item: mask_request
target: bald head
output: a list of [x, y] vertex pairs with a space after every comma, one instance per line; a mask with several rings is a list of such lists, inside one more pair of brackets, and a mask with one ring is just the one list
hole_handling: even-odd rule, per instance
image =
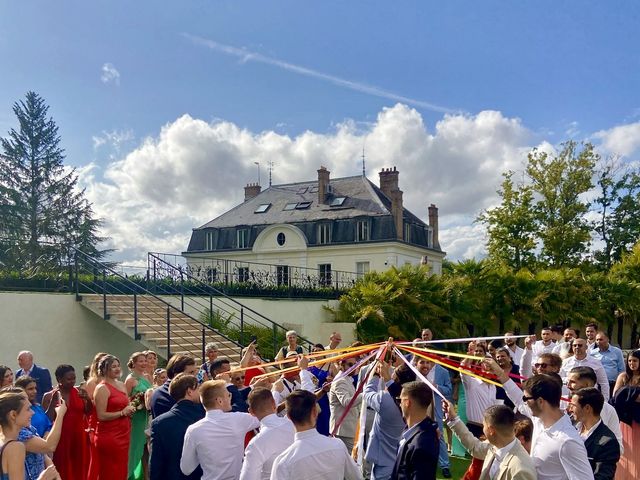
[[20, 351], [17, 358], [17, 362], [21, 369], [26, 370], [30, 370], [33, 364], [33, 356], [32, 352], [24, 350], [26, 351]]

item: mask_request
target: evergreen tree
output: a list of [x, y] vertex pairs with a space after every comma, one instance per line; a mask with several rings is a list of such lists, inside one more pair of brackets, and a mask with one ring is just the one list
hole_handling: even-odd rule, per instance
[[106, 253], [97, 251], [97, 245], [102, 239], [98, 236], [99, 220], [95, 219], [91, 206], [78, 186], [78, 177], [74, 170], [63, 166], [64, 151], [60, 146], [58, 128], [52, 118], [47, 117], [49, 108], [42, 97], [34, 92], [27, 92], [25, 99], [15, 103], [13, 109], [19, 124], [18, 129], [11, 129], [6, 138], [1, 139], [0, 162], [0, 199], [2, 203], [2, 222], [0, 226], [0, 233], [9, 248], [4, 248], [3, 262], [9, 266], [34, 268], [39, 265], [51, 265], [62, 261], [70, 253], [69, 246], [80, 246], [88, 253], [100, 256]]

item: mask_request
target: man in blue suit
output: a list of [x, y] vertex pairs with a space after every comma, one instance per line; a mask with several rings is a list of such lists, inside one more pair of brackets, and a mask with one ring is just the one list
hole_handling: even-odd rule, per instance
[[176, 402], [169, 411], [156, 417], [151, 424], [151, 440], [152, 444], [149, 470], [150, 480], [192, 480], [201, 479], [202, 471], [199, 466], [188, 476], [183, 474], [180, 469], [180, 462], [185, 434], [187, 427], [205, 417], [205, 411], [200, 402], [198, 387], [198, 378], [194, 375], [179, 373], [170, 381], [169, 392]]
[[[387, 480], [391, 477], [398, 450], [398, 443], [406, 425], [397, 400], [404, 384], [415, 380], [416, 375], [405, 363], [396, 368], [391, 379], [388, 364], [381, 364], [366, 386], [364, 392], [364, 402], [367, 407], [375, 411], [375, 415], [364, 459], [373, 464], [371, 472], [371, 480]], [[386, 386], [386, 389], [380, 390], [381, 383]]]
[[[445, 368], [430, 361], [420, 358], [416, 358], [416, 365], [421, 374], [437, 387], [440, 392], [449, 400], [451, 400], [452, 388], [451, 380], [448, 372]], [[443, 410], [441, 401], [435, 401], [433, 404], [434, 417], [440, 431], [440, 441], [438, 463], [444, 478], [451, 478], [450, 467], [447, 445], [444, 439], [443, 418]]]
[[16, 378], [23, 376], [28, 376], [36, 380], [37, 391], [36, 398], [36, 403], [41, 403], [44, 393], [49, 392], [52, 388], [51, 376], [48, 369], [34, 365], [32, 352], [28, 351], [22, 351], [18, 354], [17, 361], [20, 368], [16, 372]]

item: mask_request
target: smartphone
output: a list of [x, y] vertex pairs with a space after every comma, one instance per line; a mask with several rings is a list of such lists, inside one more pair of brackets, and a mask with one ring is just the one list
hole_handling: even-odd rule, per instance
[[257, 337], [256, 335], [252, 335], [250, 339], [250, 342], [257, 342]]

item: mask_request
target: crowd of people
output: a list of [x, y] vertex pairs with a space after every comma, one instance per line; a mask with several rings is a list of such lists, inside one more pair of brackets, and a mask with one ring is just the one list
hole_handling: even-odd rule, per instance
[[640, 446], [640, 349], [624, 355], [595, 324], [588, 324], [582, 338], [576, 329], [543, 328], [539, 336], [515, 336], [511, 331], [500, 337], [470, 341], [466, 352], [448, 356], [436, 349], [431, 329], [426, 328], [400, 351], [392, 340], [374, 345], [353, 344], [342, 349], [340, 333], [333, 332], [327, 345], [318, 343], [305, 355], [294, 331], [286, 332], [287, 343], [277, 352], [276, 362], [264, 362], [254, 343], [245, 348], [238, 364], [220, 356], [215, 343], [206, 344], [203, 364], [188, 354], [175, 354], [160, 368], [154, 351], [134, 352], [126, 362], [127, 376], [118, 357], [100, 351], [84, 369], [79, 383], [73, 366], [60, 364], [54, 371], [55, 387], [48, 370], [35, 364], [32, 352], [22, 351], [17, 355], [18, 371], [0, 364], [1, 479], [123, 480], [224, 479], [258, 480], [315, 479], [435, 479], [438, 468], [444, 478], [452, 478], [449, 454], [458, 441], [473, 459], [464, 480], [552, 479], [638, 479], [640, 470], [633, 448]]

